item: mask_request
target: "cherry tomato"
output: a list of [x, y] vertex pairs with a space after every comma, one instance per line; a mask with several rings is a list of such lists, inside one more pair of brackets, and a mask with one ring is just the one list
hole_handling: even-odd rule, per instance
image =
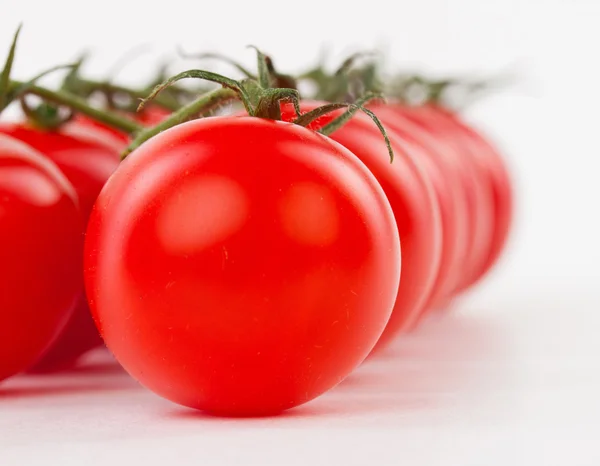
[[513, 189], [509, 171], [504, 160], [493, 145], [477, 131], [462, 121], [458, 115], [440, 107], [434, 107], [447, 121], [453, 124], [469, 138], [473, 141], [473, 145], [477, 150], [473, 151], [480, 169], [484, 172], [490, 183], [492, 189], [494, 209], [493, 232], [490, 246], [480, 265], [469, 279], [465, 280], [463, 285], [466, 289], [479, 280], [489, 271], [499, 258], [506, 244], [510, 231], [513, 219]]
[[[411, 328], [430, 298], [439, 268], [442, 244], [441, 221], [439, 207], [429, 176], [432, 166], [427, 164], [427, 160], [417, 156], [418, 147], [392, 133], [389, 134], [395, 154], [394, 160], [391, 164], [382, 135], [372, 121], [366, 115], [356, 114], [352, 119], [330, 136], [358, 156], [377, 178], [387, 196], [394, 213], [402, 245], [402, 275], [394, 310], [383, 335], [376, 348], [383, 348], [401, 331]], [[318, 129], [332, 120], [339, 112], [321, 117], [309, 126], [313, 129]], [[302, 102], [301, 107], [302, 113], [323, 105], [319, 102]], [[283, 118], [289, 120], [295, 118], [291, 106], [284, 106]]]
[[440, 209], [442, 224], [443, 239], [442, 256], [440, 265], [433, 292], [424, 310], [441, 306], [452, 294], [462, 278], [464, 262], [470, 243], [467, 193], [461, 181], [463, 175], [463, 164], [450, 152], [452, 149], [441, 143], [428, 132], [402, 114], [402, 109], [393, 104], [386, 104], [378, 103], [370, 106], [389, 131], [393, 131], [403, 139], [405, 147], [408, 142], [417, 146], [419, 152], [414, 157], [420, 157], [428, 163], [428, 173], [435, 189]]
[[53, 163], [25, 144], [10, 137], [0, 134], [0, 381], [28, 368], [53, 341], [70, 316], [81, 288], [83, 226], [74, 189], [61, 172]]
[[493, 194], [490, 182], [485, 172], [477, 161], [476, 153], [478, 149], [471, 140], [440, 112], [429, 106], [412, 107], [404, 106], [398, 108], [409, 118], [438, 137], [445, 144], [452, 149], [451, 153], [460, 160], [465, 169], [462, 173], [462, 182], [468, 195], [467, 199], [469, 210], [469, 229], [471, 234], [468, 241], [470, 245], [460, 280], [456, 292], [464, 288], [475, 272], [480, 269], [482, 262], [488, 256], [494, 227], [494, 215]]
[[[11, 124], [5, 123], [0, 126], [0, 131], [22, 141], [42, 153], [56, 164], [75, 188], [83, 217], [86, 222], [97, 197], [106, 181], [119, 164], [119, 153], [104, 146], [95, 143], [93, 139], [83, 140], [58, 132], [43, 131], [23, 124]], [[83, 353], [103, 343], [91, 317], [83, 287], [82, 279], [77, 308], [60, 336], [44, 356], [31, 370], [48, 371], [62, 369], [72, 365]], [[94, 133], [89, 129], [88, 134]]]
[[86, 243], [85, 278], [91, 309], [106, 343], [124, 368], [143, 385], [176, 403], [222, 415], [257, 415], [275, 413], [307, 402], [340, 382], [370, 353], [388, 321], [397, 294], [400, 269], [400, 244], [393, 213], [382, 189], [367, 168], [351, 152], [325, 136], [294, 124], [248, 117], [212, 117], [185, 123], [156, 135], [131, 154], [109, 180], [98, 199], [89, 222]]
[[[95, 142], [106, 145], [119, 152], [125, 148], [131, 139], [127, 134], [81, 114], [76, 114], [73, 119], [62, 127], [61, 132], [66, 134], [70, 134], [78, 138], [90, 140], [93, 136]], [[160, 107], [150, 105], [146, 107], [140, 113], [122, 113], [122, 115], [130, 118], [147, 127], [153, 126], [159, 123], [171, 114], [170, 112]]]

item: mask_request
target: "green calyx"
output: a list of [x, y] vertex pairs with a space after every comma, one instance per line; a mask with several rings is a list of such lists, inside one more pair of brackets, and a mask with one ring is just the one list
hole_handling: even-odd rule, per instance
[[332, 72], [326, 71], [324, 64], [320, 63], [314, 68], [301, 74], [299, 80], [312, 82], [316, 87], [316, 91], [313, 97], [318, 100], [333, 101], [344, 100], [352, 102], [358, 99], [363, 95], [370, 92], [379, 93], [383, 92], [383, 86], [378, 78], [377, 66], [374, 62], [369, 62], [361, 67], [357, 66], [357, 62], [364, 58], [370, 58], [377, 55], [373, 52], [366, 51], [353, 54], [346, 58], [337, 69]]
[[[381, 98], [378, 94], [368, 93], [353, 103], [337, 103], [323, 106], [301, 115], [299, 91], [293, 87], [276, 87], [280, 82], [296, 83], [293, 78], [279, 74], [275, 71], [272, 60], [255, 47], [251, 47], [257, 52], [257, 74], [255, 79], [250, 72], [245, 71], [246, 78], [240, 81], [229, 78], [219, 74], [203, 70], [189, 70], [178, 74], [168, 79], [156, 87], [149, 96], [140, 103], [138, 110], [142, 109], [146, 103], [156, 98], [162, 92], [182, 79], [191, 78], [201, 79], [219, 84], [222, 88], [203, 95], [195, 101], [183, 107], [155, 127], [140, 132], [121, 157], [124, 158], [147, 140], [162, 131], [182, 122], [203, 115], [226, 102], [237, 100], [241, 102], [249, 116], [275, 120], [281, 120], [281, 104], [286, 102], [292, 104], [297, 117], [293, 123], [306, 126], [325, 114], [346, 107], [346, 111], [319, 131], [327, 136], [342, 126], [359, 110], [368, 115], [375, 123], [382, 133], [390, 155], [390, 160], [393, 160], [393, 151], [385, 129], [373, 113], [362, 106], [374, 98]], [[214, 58], [215, 54], [208, 55]]]

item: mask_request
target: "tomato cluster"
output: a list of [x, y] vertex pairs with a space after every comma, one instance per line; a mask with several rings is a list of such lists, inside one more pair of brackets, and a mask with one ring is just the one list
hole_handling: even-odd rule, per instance
[[[276, 413], [307, 402], [335, 386], [368, 357], [415, 327], [432, 311], [441, 311], [488, 272], [504, 249], [512, 219], [511, 181], [503, 159], [487, 138], [451, 110], [432, 100], [413, 106], [399, 99], [382, 100], [376, 93], [345, 103], [301, 98], [291, 79], [279, 80], [270, 59], [258, 51], [258, 73], [239, 82], [205, 71], [184, 72], [155, 89], [145, 109], [135, 114], [124, 108], [91, 106], [90, 93], [66, 86], [56, 92], [30, 83], [3, 81], [2, 100], [22, 100], [30, 93], [47, 100], [45, 112], [27, 107], [24, 120], [0, 123], [0, 380], [24, 371], [48, 372], [72, 367], [84, 353], [104, 343], [120, 363], [141, 384], [176, 403], [221, 415], [249, 416]], [[223, 85], [198, 98], [178, 97], [179, 107], [162, 106], [156, 95], [184, 77], [200, 77]], [[51, 125], [41, 117], [52, 113], [48, 108], [69, 107], [70, 116]], [[225, 115], [202, 117], [217, 106], [232, 101], [243, 104]], [[14, 46], [4, 71], [10, 71]]]

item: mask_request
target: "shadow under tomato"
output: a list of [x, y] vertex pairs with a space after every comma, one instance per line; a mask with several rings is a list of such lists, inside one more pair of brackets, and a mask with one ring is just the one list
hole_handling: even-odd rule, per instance
[[232, 419], [249, 422], [267, 419], [275, 419], [356, 416], [395, 411], [405, 413], [440, 407], [449, 402], [455, 402], [457, 397], [468, 398], [470, 393], [480, 395], [494, 386], [499, 377], [511, 377], [505, 369], [510, 366], [511, 356], [508, 334], [500, 323], [483, 314], [472, 316], [451, 314], [425, 322], [414, 332], [402, 336], [392, 345], [366, 360], [357, 370], [331, 391], [306, 404], [279, 414], [259, 417], [225, 417], [185, 408], [175, 408], [165, 415], [170, 418], [197, 421], [223, 420]]
[[33, 370], [25, 373], [23, 375], [37, 377], [63, 376], [98, 375], [126, 374], [127, 373], [105, 347], [99, 347], [82, 356], [76, 363], [68, 366], [54, 368], [47, 370]]
[[448, 402], [469, 394], [481, 395], [493, 388], [499, 379], [511, 378], [510, 369], [512, 358], [507, 330], [493, 318], [482, 315], [472, 316], [453, 314], [426, 322], [411, 334], [400, 336], [394, 344], [369, 358], [359, 368], [332, 391], [313, 403], [318, 406], [327, 405], [336, 413], [356, 414], [364, 412], [412, 411], [422, 409], [438, 408]]
[[110, 383], [84, 383], [44, 384], [34, 385], [30, 384], [24, 385], [19, 384], [7, 386], [0, 386], [0, 403], [16, 399], [42, 397], [63, 396], [80, 395], [94, 393], [103, 393], [111, 391], [119, 391], [136, 389], [140, 387], [132, 383], [119, 383], [116, 381], [110, 381]]
[[221, 422], [229, 420], [233, 421], [258, 422], [271, 419], [284, 419], [297, 417], [301, 417], [305, 415], [301, 408], [294, 409], [270, 414], [249, 416], [239, 415], [224, 415], [201, 411], [188, 408], [176, 408], [164, 414], [166, 418], [179, 420], [206, 421], [216, 421]]

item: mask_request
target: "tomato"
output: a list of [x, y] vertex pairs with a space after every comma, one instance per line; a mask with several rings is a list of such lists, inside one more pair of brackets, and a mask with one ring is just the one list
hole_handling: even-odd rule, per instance
[[405, 148], [409, 142], [420, 150], [415, 156], [428, 163], [428, 173], [433, 182], [440, 210], [443, 236], [441, 262], [433, 291], [424, 310], [439, 307], [450, 298], [462, 278], [464, 262], [470, 242], [467, 193], [461, 180], [465, 175], [463, 165], [452, 153], [452, 149], [441, 143], [431, 134], [402, 114], [402, 109], [393, 104], [378, 103], [370, 106], [388, 130], [394, 132], [404, 140]]
[[[70, 134], [78, 138], [89, 139], [93, 137], [96, 143], [106, 145], [120, 152], [127, 146], [130, 140], [129, 135], [86, 116], [81, 114], [76, 114], [72, 120], [64, 125], [61, 129], [62, 133]], [[171, 114], [170, 112], [160, 107], [150, 105], [146, 107], [140, 113], [122, 113], [122, 115], [130, 118], [147, 127], [155, 126]]]
[[[372, 121], [364, 115], [356, 114], [352, 119], [330, 136], [358, 156], [376, 177], [386, 194], [394, 213], [402, 245], [402, 275], [393, 313], [376, 348], [383, 348], [401, 331], [411, 328], [430, 298], [438, 271], [441, 257], [442, 241], [441, 221], [439, 207], [430, 178], [432, 167], [427, 161], [417, 155], [418, 147], [392, 133], [389, 134], [395, 154], [394, 162], [390, 164], [388, 153], [381, 134]], [[336, 112], [320, 118], [309, 127], [318, 129], [332, 120], [340, 112]], [[301, 107], [302, 113], [323, 105], [319, 102], [302, 102]], [[290, 106], [285, 106], [282, 118], [290, 120], [294, 118], [294, 114]]]
[[465, 133], [458, 130], [456, 125], [449, 121], [443, 113], [429, 106], [412, 107], [404, 106], [398, 106], [399, 111], [440, 139], [461, 162], [465, 170], [461, 172], [463, 174], [461, 180], [466, 191], [469, 211], [469, 249], [464, 265], [461, 279], [455, 292], [461, 291], [476, 271], [480, 269], [483, 260], [488, 256], [494, 227], [494, 216], [493, 193], [489, 179], [477, 160], [477, 148], [472, 139], [466, 137]]
[[81, 288], [83, 227], [74, 189], [55, 165], [29, 146], [10, 137], [0, 134], [0, 380], [21, 372], [31, 365], [52, 342], [69, 317]]
[[152, 138], [131, 154], [105, 185], [92, 212], [87, 233], [85, 259], [85, 277], [90, 306], [106, 344], [126, 370], [142, 384], [166, 398], [183, 405], [222, 415], [258, 415], [276, 413], [309, 401], [339, 383], [369, 354], [386, 325], [397, 294], [400, 270], [400, 244], [392, 210], [376, 179], [356, 156], [333, 140], [298, 125], [249, 117], [210, 117], [181, 124]]
[[481, 171], [483, 171], [492, 188], [494, 213], [492, 236], [489, 247], [479, 267], [475, 267], [475, 271], [463, 284], [464, 288], [470, 287], [487, 273], [497, 261], [505, 247], [511, 228], [513, 220], [513, 191], [511, 179], [506, 163], [494, 146], [477, 131], [462, 121], [458, 115], [440, 107], [433, 107], [436, 111], [450, 123], [456, 126], [457, 130], [462, 132], [473, 141], [475, 159]]
[[60, 127], [60, 134], [67, 135], [77, 139], [87, 141], [94, 144], [104, 146], [108, 149], [113, 151], [119, 153], [127, 146], [129, 139], [127, 135], [111, 127], [105, 125], [97, 121], [80, 114], [76, 114], [71, 121], [64, 124]]
[[[23, 124], [11, 124], [5, 123], [0, 125], [0, 131], [22, 141], [42, 153], [56, 164], [71, 183], [75, 189], [84, 220], [87, 220], [96, 199], [106, 181], [119, 164], [118, 152], [93, 142], [93, 139], [85, 140], [75, 138], [60, 132], [43, 131]], [[57, 370], [72, 365], [81, 354], [103, 343], [91, 317], [83, 287], [82, 279], [77, 307], [66, 327], [58, 339], [33, 369], [39, 371]], [[87, 134], [93, 134], [90, 129]], [[77, 246], [83, 248], [83, 244]]]

